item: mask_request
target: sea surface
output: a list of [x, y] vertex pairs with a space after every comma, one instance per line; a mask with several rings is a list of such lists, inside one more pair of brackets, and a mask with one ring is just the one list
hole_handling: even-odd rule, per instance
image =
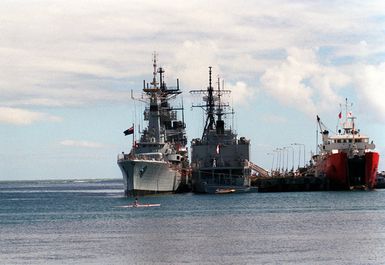
[[123, 197], [123, 183], [119, 180], [95, 180], [85, 181], [68, 180], [64, 181], [36, 181], [0, 182], [0, 264], [385, 264], [385, 190], [342, 192], [316, 192], [260, 193], [216, 195], [172, 194], [142, 197], [138, 200], [143, 203], [161, 203], [160, 207], [138, 208], [123, 208], [115, 207], [130, 204], [132, 199]]

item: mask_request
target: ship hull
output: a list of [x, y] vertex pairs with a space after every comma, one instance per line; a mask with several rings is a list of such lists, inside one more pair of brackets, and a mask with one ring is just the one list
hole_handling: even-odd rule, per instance
[[376, 152], [368, 152], [361, 156], [356, 156], [352, 158], [348, 158], [346, 153], [340, 152], [341, 153], [332, 154], [326, 157], [321, 166], [320, 174], [324, 175], [328, 180], [330, 189], [335, 190], [365, 189], [371, 189], [375, 188], [376, 182], [377, 168], [378, 170], [379, 154]]
[[117, 162], [123, 174], [124, 188], [125, 196], [133, 196], [149, 194], [164, 193], [171, 193], [177, 191], [181, 183], [181, 175], [180, 171], [174, 168], [170, 167], [169, 163], [162, 161], [131, 160], [122, 160]]
[[212, 167], [210, 168], [203, 168], [192, 170], [192, 184], [193, 192], [198, 193], [219, 194], [227, 190], [238, 193], [241, 192], [250, 192], [250, 180], [246, 172], [250, 170], [247, 168], [224, 168]]

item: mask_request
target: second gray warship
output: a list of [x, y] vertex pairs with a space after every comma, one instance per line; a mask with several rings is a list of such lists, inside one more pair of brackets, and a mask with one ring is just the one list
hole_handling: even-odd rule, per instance
[[195, 107], [202, 107], [205, 111], [206, 119], [202, 137], [193, 139], [191, 143], [191, 154], [192, 188], [195, 193], [221, 193], [244, 192], [250, 191], [250, 181], [251, 169], [249, 161], [250, 151], [250, 141], [243, 137], [237, 138], [237, 134], [233, 132], [232, 128], [226, 127], [224, 119], [227, 114], [233, 114], [233, 111], [226, 112], [229, 108], [229, 104], [221, 102], [221, 96], [232, 91], [221, 89], [219, 78], [217, 90], [212, 87], [211, 70], [209, 66], [209, 85], [206, 90], [194, 90], [189, 92], [193, 94], [204, 94], [203, 100], [204, 104], [192, 106]]
[[[149, 86], [144, 80], [143, 87], [143, 96], [139, 100], [148, 104], [144, 112], [144, 120], [148, 121], [148, 126], [141, 133], [140, 142], [136, 142], [134, 136], [132, 148], [129, 154], [118, 154], [118, 164], [123, 174], [124, 186], [126, 196], [136, 196], [142, 194], [170, 192], [176, 192], [187, 183], [188, 174], [187, 139], [185, 135], [185, 124], [183, 118], [180, 121], [177, 116], [177, 111], [184, 109], [172, 107], [169, 102], [181, 93], [177, 79], [177, 88], [168, 88], [163, 78], [164, 70], [156, 66], [156, 57], [154, 54], [153, 68], [154, 66], [153, 79]], [[125, 135], [134, 134], [134, 126], [125, 131]], [[160, 78], [158, 83], [157, 76], [158, 73]]]

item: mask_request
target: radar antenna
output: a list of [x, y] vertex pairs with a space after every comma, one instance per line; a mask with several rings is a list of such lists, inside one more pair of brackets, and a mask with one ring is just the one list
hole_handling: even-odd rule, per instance
[[[203, 134], [201, 139], [204, 139], [204, 136], [208, 134], [210, 130], [216, 129], [217, 134], [224, 134], [224, 122], [221, 117], [227, 113], [223, 113], [223, 107], [228, 107], [228, 104], [223, 104], [221, 101], [221, 96], [224, 94], [231, 93], [231, 90], [221, 90], [220, 85], [220, 81], [218, 78], [218, 88], [216, 91], [212, 86], [212, 68], [213, 67], [209, 66], [209, 85], [206, 90], [193, 90], [189, 93], [196, 94], [206, 94], [203, 98], [204, 104], [198, 105], [194, 105], [191, 107], [200, 107], [204, 109], [206, 114], [206, 119], [204, 127]], [[216, 122], [214, 115], [219, 116]]]

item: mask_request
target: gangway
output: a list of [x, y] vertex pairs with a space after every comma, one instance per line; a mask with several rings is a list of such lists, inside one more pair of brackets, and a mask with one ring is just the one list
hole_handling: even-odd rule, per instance
[[248, 164], [249, 168], [250, 168], [258, 173], [260, 177], [261, 177], [265, 178], [270, 177], [268, 171], [257, 165], [249, 161], [248, 160]]

